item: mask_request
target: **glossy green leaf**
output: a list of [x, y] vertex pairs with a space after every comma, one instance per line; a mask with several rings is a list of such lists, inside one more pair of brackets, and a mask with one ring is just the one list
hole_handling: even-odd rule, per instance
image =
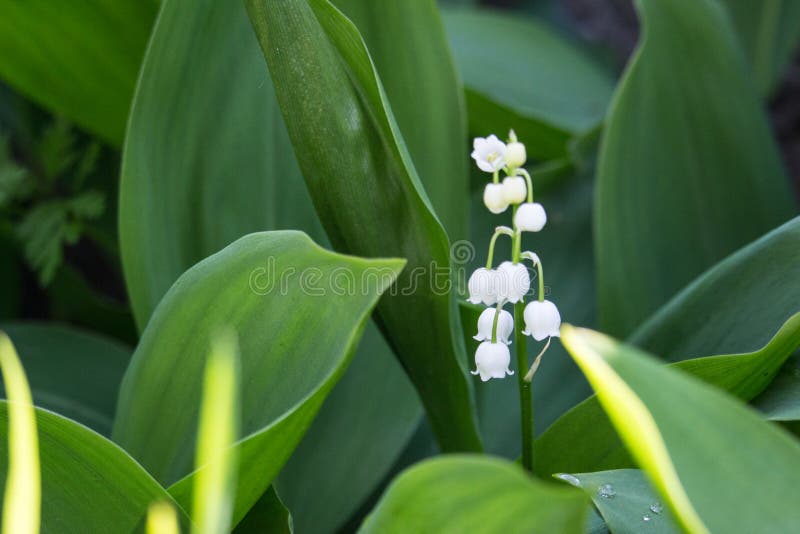
[[486, 457], [453, 455], [420, 463], [399, 475], [388, 488], [359, 531], [364, 534], [372, 533], [441, 532], [451, 533], [479, 531], [489, 533], [517, 532], [534, 533], [582, 533], [586, 515], [586, 497], [572, 488], [560, 488], [529, 478], [518, 466], [501, 460]]
[[756, 2], [749, 0], [723, 0], [722, 4], [727, 8], [742, 43], [754, 77], [755, 84], [760, 94], [766, 97], [774, 90], [792, 59], [800, 42], [800, 3], [792, 0], [763, 0]]
[[[575, 472], [632, 467], [632, 461], [609, 420], [604, 414], [597, 397], [593, 396], [575, 407], [553, 424], [536, 442], [536, 471], [543, 476], [556, 472]], [[768, 344], [759, 350], [750, 353], [714, 356], [685, 360], [671, 365], [746, 401], [751, 400], [768, 386], [782, 365], [800, 345], [800, 313], [797, 313], [785, 323]]]
[[0, 331], [0, 369], [4, 386], [8, 394], [8, 401], [4, 404], [8, 411], [8, 425], [7, 432], [1, 436], [7, 443], [6, 469], [2, 508], [2, 534], [37, 534], [40, 528], [41, 482], [39, 443], [34, 406], [26, 375], [13, 344], [5, 332]]
[[[326, 400], [312, 426], [281, 472], [276, 486], [282, 500], [292, 511], [297, 532], [331, 532], [336, 530], [362, 503], [373, 492], [414, 432], [422, 412], [415, 392], [376, 328], [367, 328], [352, 363], [345, 374]], [[314, 490], [310, 496], [308, 488], [313, 486]], [[403, 380], [392, 380], [396, 376]]]
[[419, 392], [442, 447], [446, 450], [474, 450], [480, 448], [472, 407], [472, 396], [455, 305], [450, 291], [450, 255], [448, 239], [420, 183], [364, 43], [354, 25], [326, 0], [247, 0], [246, 5], [271, 72], [282, 111], [314, 203], [335, 248], [363, 256], [402, 256], [410, 261], [398, 281], [398, 291], [380, 301], [378, 312], [391, 344]]
[[786, 422], [793, 421], [800, 421], [800, 357], [795, 357], [787, 361], [768, 388], [758, 398], [754, 400], [753, 405], [765, 415], [769, 420]]
[[571, 474], [557, 474], [555, 477], [581, 489], [589, 495], [594, 505], [599, 511], [607, 527], [615, 534], [637, 534], [644, 531], [656, 534], [671, 534], [680, 532], [669, 509], [664, 506], [641, 470], [633, 469]]
[[[242, 235], [265, 229], [301, 229], [323, 244], [326, 239], [305, 187], [277, 105], [266, 65], [241, 2], [166, 0], [147, 56], [132, 113], [123, 166], [120, 206], [121, 245], [128, 291], [139, 326], [143, 328], [157, 303], [173, 282], [189, 267]], [[292, 466], [301, 466], [303, 478], [283, 477], [281, 490], [290, 506], [304, 512], [297, 520], [299, 529], [313, 528], [314, 524], [331, 525], [344, 520], [385, 474], [405, 444], [403, 439], [415, 426], [420, 407], [412, 386], [374, 325], [370, 324], [343, 381], [337, 385], [310, 428], [309, 443], [294, 453], [287, 469], [296, 472]], [[387, 438], [383, 448], [372, 447], [369, 439], [378, 427]], [[341, 440], [340, 431], [356, 417], [361, 424]], [[338, 467], [354, 463], [357, 458], [363, 468], [357, 472], [345, 472]], [[325, 450], [327, 464], [319, 465], [317, 450]], [[316, 486], [319, 493], [315, 497], [306, 492], [306, 483]], [[363, 388], [363, 384], [380, 382], [383, 387]]]
[[800, 310], [800, 235], [800, 216], [769, 233], [733, 254], [696, 279], [635, 331], [629, 341], [669, 361], [676, 361], [703, 355], [753, 351], [766, 344], [777, 329], [792, 315]]
[[488, 10], [454, 10], [445, 12], [444, 18], [448, 34], [467, 92], [470, 131], [481, 136], [493, 132], [504, 136], [511, 127], [526, 143], [529, 155], [545, 159], [567, 156], [567, 139], [596, 126], [602, 121], [613, 90], [613, 78], [577, 47], [563, 38], [542, 22]]
[[104, 435], [110, 434], [120, 383], [131, 356], [131, 349], [113, 340], [91, 333], [66, 326], [43, 323], [9, 323], [2, 326], [17, 347], [29, 380], [35, 404], [81, 423]]
[[121, 145], [129, 108], [141, 61], [158, 7], [157, 0], [88, 0], [66, 6], [55, 6], [47, 0], [1, 0], [0, 8], [0, 76], [12, 86], [43, 106], [63, 115], [115, 145]]
[[[774, 375], [776, 367], [792, 353], [791, 340], [795, 321], [785, 322], [800, 309], [800, 285], [789, 282], [800, 278], [800, 218], [796, 218], [732, 255], [709, 270], [688, 286], [634, 333], [630, 342], [653, 352], [670, 362], [685, 360], [686, 371], [703, 373], [705, 363], [724, 362], [728, 356], [718, 360], [701, 358], [693, 362], [687, 359], [714, 354], [756, 353], [749, 361], [758, 365], [762, 354], [769, 363], [767, 379]], [[595, 399], [590, 399], [572, 410], [549, 428], [537, 443], [537, 470], [544, 476], [557, 471], [572, 472], [591, 471], [631, 466], [631, 462], [612, 427]], [[724, 367], [709, 366], [703, 377], [726, 389]], [[745, 399], [750, 399], [761, 391], [768, 382], [758, 382], [756, 388], [734, 393]], [[747, 378], [747, 372], [753, 370], [750, 366], [742, 366], [729, 377]], [[790, 342], [782, 348], [771, 339], [785, 323], [780, 338]], [[730, 359], [732, 365], [737, 367], [740, 360]], [[718, 378], [711, 376], [719, 370]]]
[[590, 381], [603, 407], [631, 453], [683, 527], [691, 532], [790, 532], [800, 520], [800, 510], [786, 504], [798, 501], [800, 494], [794, 475], [800, 467], [800, 444], [775, 425], [762, 420], [756, 412], [725, 393], [682, 372], [668, 368], [637, 349], [621, 344], [599, 333], [565, 325], [562, 329], [562, 338], [570, 353]]
[[464, 97], [435, 0], [383, 0], [377, 4], [374, 0], [332, 0], [334, 4], [355, 24], [364, 40], [378, 73], [398, 126], [421, 180], [437, 214], [452, 240], [465, 238], [469, 204], [453, 200], [467, 196], [469, 174], [466, 150], [467, 128]]
[[[403, 264], [402, 260], [366, 260], [334, 254], [318, 247], [303, 233], [286, 231], [250, 234], [189, 269], [171, 288], [150, 320], [123, 381], [113, 436], [159, 480], [168, 484], [179, 482], [169, 490], [182, 504], [190, 501], [193, 478], [191, 471], [203, 366], [211, 332], [226, 325], [236, 329], [241, 341], [242, 397], [242, 439], [237, 444], [241, 467], [233, 523], [237, 523], [267, 488], [305, 432], [324, 399], [346, 368], [377, 298], [393, 282]], [[353, 292], [341, 291], [338, 278], [342, 272], [353, 278]]]
[[143, 67], [125, 145], [120, 190], [120, 240], [126, 283], [140, 331], [165, 292], [187, 268], [246, 234], [265, 229], [293, 228], [303, 230], [316, 237], [322, 235], [280, 118], [269, 75], [242, 6], [232, 2], [165, 0]]
[[[146, 471], [123, 450], [115, 444], [85, 427], [51, 412], [36, 407], [36, 422], [39, 435], [42, 491], [41, 532], [54, 534], [98, 532], [131, 532], [143, 524], [150, 503], [158, 500], [173, 502], [170, 496]], [[7, 469], [8, 401], [0, 401], [0, 462], [0, 479], [6, 477]], [[188, 519], [180, 510], [182, 522], [188, 524]]]
[[603, 330], [619, 336], [625, 336], [688, 282], [728, 254], [788, 219], [794, 210], [786, 176], [729, 21], [722, 8], [715, 1], [639, 0], [637, 4], [643, 25], [643, 40], [619, 85], [610, 110], [599, 162], [595, 222], [600, 320]]

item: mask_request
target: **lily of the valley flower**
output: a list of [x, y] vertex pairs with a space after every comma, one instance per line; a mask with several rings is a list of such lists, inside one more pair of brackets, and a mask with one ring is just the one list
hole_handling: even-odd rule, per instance
[[523, 334], [532, 336], [537, 342], [549, 337], [560, 337], [561, 316], [557, 308], [550, 300], [545, 300], [541, 301], [532, 301], [526, 307], [523, 314], [526, 328], [523, 332]]
[[523, 166], [526, 162], [527, 157], [525, 145], [519, 142], [518, 141], [515, 133], [512, 129], [509, 133], [509, 142], [506, 146], [506, 162], [509, 167], [513, 169]]
[[489, 341], [484, 341], [479, 346], [476, 352], [475, 357], [476, 370], [470, 372], [474, 375], [480, 375], [481, 380], [485, 382], [492, 378], [503, 378], [507, 375], [512, 375], [515, 373], [509, 369], [510, 359], [510, 353], [508, 347], [503, 343], [493, 343]]
[[547, 219], [545, 211], [542, 205], [538, 203], [523, 203], [517, 210], [514, 220], [515, 225], [519, 230], [533, 232], [541, 231], [546, 223]]
[[479, 268], [474, 271], [468, 282], [469, 297], [468, 301], [474, 304], [482, 303], [489, 306], [495, 304], [498, 298], [498, 275], [497, 271], [485, 268]]
[[489, 211], [495, 214], [503, 213], [508, 207], [509, 203], [506, 198], [506, 193], [503, 184], [488, 183], [485, 188], [483, 197], [484, 203]]
[[530, 276], [526, 267], [521, 263], [513, 263], [509, 261], [502, 262], [497, 270], [497, 294], [499, 299], [514, 303], [521, 301], [530, 289]]
[[506, 166], [506, 145], [495, 135], [491, 135], [486, 138], [475, 138], [473, 144], [474, 149], [471, 156], [476, 162], [479, 168], [483, 171], [489, 173], [497, 172]]
[[[482, 312], [478, 320], [478, 334], [472, 337], [478, 341], [492, 341], [492, 333], [496, 311], [495, 307], [489, 307]], [[497, 325], [496, 336], [496, 341], [507, 345], [510, 344], [509, 338], [514, 329], [513, 318], [511, 314], [505, 310], [501, 310]]]
[[502, 183], [505, 201], [509, 204], [519, 204], [525, 201], [527, 194], [527, 187], [525, 179], [520, 176], [509, 176], [504, 179]]

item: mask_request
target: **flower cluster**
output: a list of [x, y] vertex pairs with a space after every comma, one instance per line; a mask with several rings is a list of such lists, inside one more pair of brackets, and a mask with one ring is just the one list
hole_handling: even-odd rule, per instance
[[[532, 336], [536, 341], [549, 340], [524, 379], [530, 380], [551, 337], [558, 337], [561, 321], [557, 306], [544, 298], [543, 266], [535, 252], [521, 252], [521, 237], [523, 232], [540, 232], [547, 222], [546, 212], [541, 204], [533, 202], [532, 177], [523, 167], [527, 159], [525, 147], [511, 130], [507, 145], [494, 135], [475, 139], [471, 156], [481, 170], [493, 175], [492, 181], [484, 188], [483, 201], [489, 211], [495, 214], [504, 213], [511, 205], [513, 227], [497, 226], [490, 242], [486, 267], [477, 269], [470, 277], [468, 285], [470, 303], [488, 306], [479, 316], [476, 340], [481, 341], [475, 355], [476, 370], [471, 373], [485, 381], [513, 374], [510, 368], [510, 338], [514, 330], [514, 320], [511, 314], [503, 309], [506, 303], [522, 306], [531, 286], [529, 272], [521, 260], [529, 260], [538, 271], [538, 299], [527, 304], [522, 314], [525, 324], [522, 334]], [[512, 259], [501, 263], [496, 269], [492, 267], [496, 240], [504, 234], [512, 239]], [[500, 181], [500, 172], [506, 176]]]

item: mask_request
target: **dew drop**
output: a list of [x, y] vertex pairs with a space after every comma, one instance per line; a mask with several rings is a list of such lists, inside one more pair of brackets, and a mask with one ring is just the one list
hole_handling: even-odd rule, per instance
[[576, 477], [570, 474], [561, 473], [556, 475], [556, 477], [576, 487], [582, 487], [581, 481]]
[[648, 522], [651, 521], [652, 517], [648, 514], [645, 514], [642, 518], [642, 519], [644, 522]]
[[660, 514], [663, 510], [663, 505], [659, 502], [655, 502], [649, 506], [650, 511], [656, 514]]
[[600, 497], [610, 499], [615, 497], [616, 491], [611, 484], [602, 484], [598, 489], [598, 494]]

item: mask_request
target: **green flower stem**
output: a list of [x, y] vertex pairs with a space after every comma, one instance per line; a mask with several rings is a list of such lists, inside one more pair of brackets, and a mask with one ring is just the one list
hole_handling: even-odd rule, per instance
[[[513, 225], [512, 244], [512, 263], [516, 264], [520, 262], [521, 246], [521, 240], [522, 232], [517, 229], [515, 224]], [[516, 212], [517, 212], [518, 206], [514, 205], [512, 211], [512, 222], [515, 218]]]
[[493, 174], [493, 182], [494, 184], [498, 184], [499, 182], [499, 171], [494, 171]]
[[538, 277], [539, 288], [538, 293], [538, 298], [539, 302], [543, 302], [545, 300], [544, 283], [543, 268], [541, 260], [537, 261]]
[[529, 472], [533, 473], [533, 410], [531, 382], [524, 379], [525, 372], [528, 368], [526, 345], [526, 338], [520, 326], [523, 322], [524, 303], [520, 301], [514, 305], [514, 321], [517, 326], [515, 330], [515, 338], [517, 361], [517, 374], [520, 403], [522, 443], [522, 467]]
[[497, 238], [501, 235], [505, 235], [512, 236], [512, 241], [514, 235], [511, 229], [503, 226], [500, 226], [496, 228], [494, 233], [490, 241], [487, 257], [486, 269], [491, 269], [493, 261], [494, 250]]
[[517, 168], [517, 172], [521, 174], [525, 177], [527, 184], [527, 202], [532, 204], [533, 200], [533, 192], [532, 179], [529, 173], [523, 168]]
[[491, 342], [496, 344], [497, 340], [497, 332], [498, 320], [503, 306], [503, 302], [498, 302], [496, 308], [496, 312], [493, 320], [492, 333], [492, 337]]
[[[522, 464], [524, 469], [531, 473], [533, 472], [533, 411], [531, 382], [524, 380], [524, 373], [528, 368], [528, 361], [525, 336], [522, 332], [522, 325], [524, 321], [524, 299], [514, 304], [514, 315], [516, 354], [517, 358], [517, 376], [520, 402], [522, 447]], [[514, 226], [514, 233], [512, 251], [512, 263], [518, 263], [521, 255], [521, 242], [522, 232]], [[518, 207], [514, 206], [512, 220]], [[529, 199], [531, 194], [529, 185]]]

